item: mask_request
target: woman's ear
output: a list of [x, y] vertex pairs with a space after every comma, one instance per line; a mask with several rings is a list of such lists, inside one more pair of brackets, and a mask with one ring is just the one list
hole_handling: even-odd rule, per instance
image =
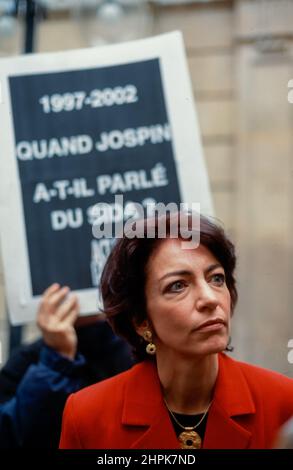
[[143, 337], [144, 332], [149, 329], [149, 323], [147, 319], [138, 325], [136, 324], [134, 324], [134, 327], [138, 335], [141, 335], [139, 336]]

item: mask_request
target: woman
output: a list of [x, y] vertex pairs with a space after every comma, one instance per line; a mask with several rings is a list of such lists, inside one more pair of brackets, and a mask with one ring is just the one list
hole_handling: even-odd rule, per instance
[[[70, 396], [64, 411], [60, 448], [159, 448], [240, 448], [270, 448], [279, 427], [293, 414], [293, 380], [279, 374], [233, 360], [223, 353], [229, 344], [230, 322], [237, 299], [234, 271], [236, 259], [233, 246], [222, 229], [203, 216], [200, 219], [200, 244], [196, 249], [193, 242], [173, 237], [175, 227], [181, 233], [179, 225], [182, 219], [174, 215], [136, 223], [146, 236], [151, 224], [155, 232], [154, 238], [141, 237], [130, 238], [126, 235], [118, 241], [106, 263], [101, 280], [101, 289], [105, 312], [115, 331], [129, 341], [141, 362], [128, 371]], [[163, 240], [158, 234], [162, 221], [166, 227], [166, 236]], [[193, 217], [186, 215], [190, 230]]]

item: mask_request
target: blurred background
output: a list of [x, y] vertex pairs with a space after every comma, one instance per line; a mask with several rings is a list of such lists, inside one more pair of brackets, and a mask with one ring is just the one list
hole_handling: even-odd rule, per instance
[[[217, 218], [221, 220], [237, 248], [239, 302], [235, 313], [232, 340], [234, 348], [233, 357], [273, 369], [293, 377], [293, 364], [289, 362], [288, 352], [293, 348], [293, 214], [292, 206], [293, 186], [293, 107], [288, 98], [288, 83], [293, 77], [293, 0], [184, 0], [23, 0], [0, 0], [0, 57], [9, 57], [28, 52], [46, 52], [95, 46], [132, 40], [180, 29], [183, 34], [200, 125], [205, 157], [208, 169]], [[28, 341], [39, 335], [34, 325], [10, 328], [5, 306], [3, 273], [0, 262], [0, 339], [2, 347], [2, 363], [6, 360], [11, 349], [21, 341]]]

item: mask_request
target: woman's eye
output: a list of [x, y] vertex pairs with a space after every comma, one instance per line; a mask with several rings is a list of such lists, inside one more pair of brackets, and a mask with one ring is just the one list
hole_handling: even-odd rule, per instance
[[225, 275], [221, 273], [216, 273], [218, 274], [214, 274], [211, 279], [213, 283], [219, 286], [221, 286], [225, 284]]
[[166, 291], [171, 293], [178, 292], [182, 291], [184, 289], [185, 285], [182, 281], [176, 281], [167, 286]]

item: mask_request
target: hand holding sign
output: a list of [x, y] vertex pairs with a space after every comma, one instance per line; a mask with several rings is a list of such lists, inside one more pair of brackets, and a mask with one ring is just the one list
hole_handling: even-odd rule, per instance
[[69, 287], [60, 287], [59, 284], [53, 284], [44, 292], [37, 316], [37, 323], [42, 332], [44, 342], [50, 347], [60, 354], [70, 359], [74, 359], [77, 347], [77, 338], [74, 326], [75, 321], [79, 313], [79, 307], [76, 294], [68, 296], [69, 291]]

